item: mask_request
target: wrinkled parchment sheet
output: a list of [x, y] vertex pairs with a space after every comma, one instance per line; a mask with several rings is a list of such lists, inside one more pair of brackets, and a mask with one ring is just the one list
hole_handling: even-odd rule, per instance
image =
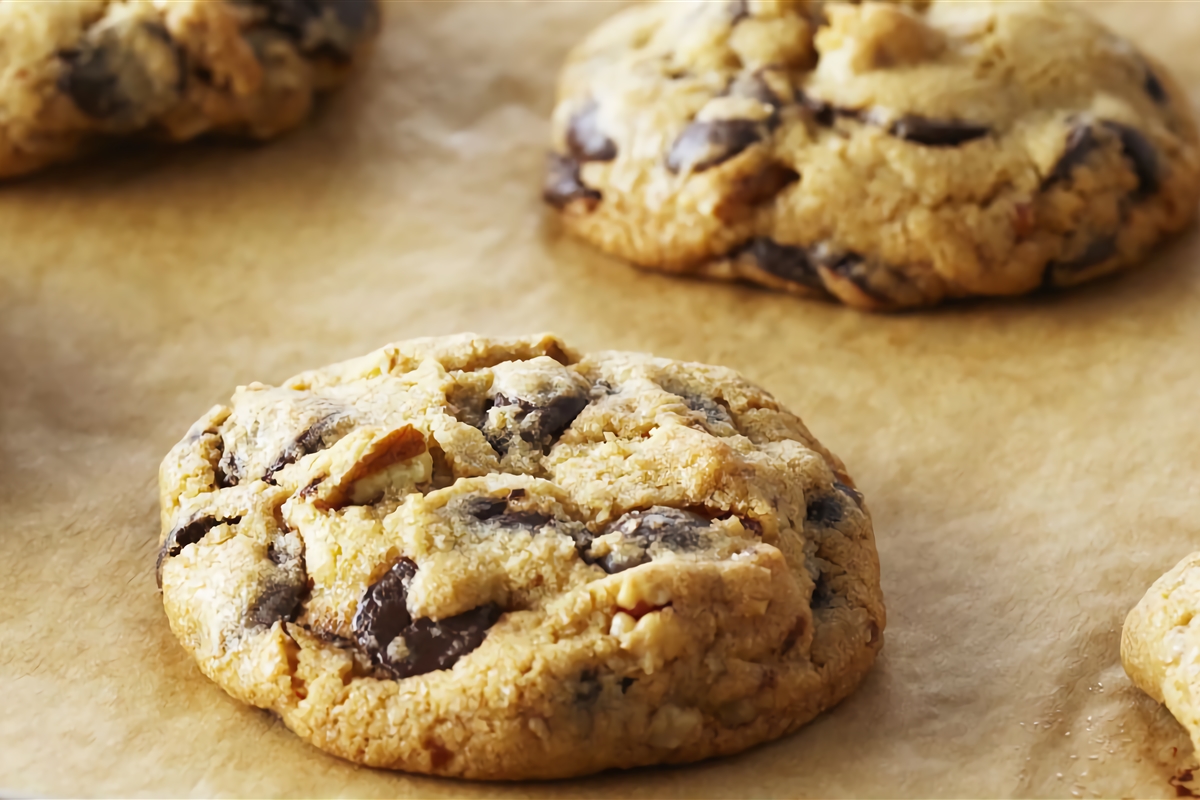
[[[373, 61], [303, 129], [268, 147], [206, 142], [178, 149], [138, 146], [0, 188], [0, 789], [34, 795], [517, 797], [1175, 796], [1170, 780], [1197, 759], [1171, 716], [1130, 685], [1118, 662], [1123, 616], [1156, 577], [1200, 544], [1200, 230], [1161, 249], [1144, 270], [1067, 294], [880, 317], [745, 288], [643, 274], [565, 238], [537, 198], [555, 73], [569, 45], [619, 7], [611, 2], [554, 2], [388, 3], [385, 34]], [[172, 638], [155, 587], [157, 463], [197, 417], [242, 382], [270, 382], [401, 339], [466, 331], [499, 334], [553, 329], [579, 349], [633, 349], [732, 366], [777, 394], [845, 461], [873, 509], [889, 619], [882, 656], [858, 693], [793, 736], [734, 757], [682, 768], [641, 770], [549, 784], [474, 784], [356, 768], [303, 743], [265, 713], [234, 702], [202, 675]], [[1200, 3], [1091, 3], [1106, 20], [1171, 65], [1200, 105]]]

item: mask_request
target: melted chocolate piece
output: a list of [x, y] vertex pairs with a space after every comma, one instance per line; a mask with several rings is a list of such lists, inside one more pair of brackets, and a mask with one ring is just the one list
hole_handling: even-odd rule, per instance
[[666, 167], [673, 173], [684, 171], [700, 172], [729, 160], [762, 138], [761, 125], [750, 120], [736, 119], [691, 123], [676, 140], [667, 156]]
[[223, 524], [235, 525], [242, 520], [240, 516], [227, 519], [221, 519], [214, 516], [199, 516], [177, 526], [169, 532], [160, 550], [156, 563], [156, 579], [158, 587], [162, 588], [162, 568], [166, 560], [179, 554], [185, 546], [197, 543], [214, 528]]
[[[503, 613], [496, 604], [487, 604], [452, 617], [437, 621], [427, 618], [412, 619], [407, 607], [407, 589], [417, 570], [416, 563], [402, 557], [379, 581], [370, 586], [364, 594], [352, 622], [356, 640], [379, 668], [395, 679], [401, 679], [451, 667], [462, 657], [480, 646], [490, 628]], [[389, 647], [396, 638], [401, 638], [407, 651], [402, 658], [394, 659], [389, 654]]]
[[1161, 105], [1166, 105], [1169, 101], [1169, 97], [1163, 85], [1155, 72], [1148, 64], [1144, 64], [1145, 68], [1145, 75], [1143, 87], [1147, 94], [1157, 103]]
[[[57, 82], [58, 88], [71, 98], [80, 111], [89, 117], [109, 123], [136, 124], [144, 122], [144, 118], [173, 101], [186, 78], [184, 51], [175, 46], [168, 33], [162, 26], [140, 22], [136, 28], [128, 25], [103, 31], [97, 38], [84, 39], [78, 48], [58, 53], [64, 65]], [[167, 47], [177, 65], [177, 75], [170, 85], [157, 85], [142, 53], [133, 47], [139, 44], [144, 47]]]
[[1069, 179], [1075, 166], [1079, 164], [1096, 148], [1098, 144], [1091, 125], [1075, 123], [1069, 131], [1063, 153], [1054, 167], [1043, 183], [1043, 188], [1057, 181]]
[[846, 495], [852, 500], [860, 510], [862, 507], [863, 495], [855, 489], [839, 481], [834, 481], [834, 488]]
[[267, 23], [289, 37], [306, 53], [326, 56], [342, 61], [350, 58], [357, 43], [364, 34], [374, 29], [378, 23], [377, 0], [248, 0], [249, 3], [265, 10]]
[[753, 73], [744, 73], [737, 76], [726, 89], [725, 94], [729, 96], [750, 98], [771, 106], [777, 109], [782, 106], [782, 101], [774, 92], [763, 77], [758, 72]]
[[302, 570], [281, 570], [278, 575], [273, 575], [264, 585], [248, 610], [248, 620], [255, 625], [269, 627], [279, 620], [293, 621], [301, 603], [308, 591], [307, 582]]
[[601, 535], [619, 533], [622, 540], [621, 545], [597, 559], [591, 553], [591, 535], [585, 531], [582, 537], [587, 544], [579, 550], [585, 562], [597, 564], [607, 573], [615, 574], [652, 561], [648, 549], [657, 541], [672, 550], [686, 552], [699, 550], [707, 544], [707, 536], [702, 532], [710, 526], [709, 520], [695, 513], [662, 506], [656, 506], [644, 511], [632, 511], [625, 514], [605, 528]]
[[548, 158], [546, 175], [543, 182], [543, 200], [558, 209], [563, 209], [573, 201], [581, 199], [589, 211], [603, 198], [600, 192], [583, 184], [580, 175], [580, 162], [572, 157], [551, 153]]
[[614, 142], [600, 129], [598, 119], [598, 106], [593, 100], [571, 117], [566, 136], [569, 152], [580, 161], [610, 161], [617, 156], [617, 148]]
[[752, 207], [773, 199], [782, 190], [799, 179], [799, 174], [794, 170], [777, 162], [772, 162], [763, 169], [735, 183], [730, 189], [727, 195], [727, 200], [737, 206], [744, 207]]
[[795, 92], [795, 101], [803, 108], [810, 112], [815, 120], [819, 125], [827, 127], [832, 125], [839, 112], [833, 105], [824, 100], [810, 96], [798, 88]]
[[753, 258], [759, 268], [773, 275], [795, 283], [816, 288], [822, 288], [823, 284], [817, 271], [806, 250], [796, 246], [782, 245], [767, 237], [756, 237], [735, 250], [731, 255], [738, 257], [748, 256]]
[[[547, 446], [563, 432], [589, 403], [589, 398], [584, 391], [576, 393], [564, 393], [533, 400], [498, 393], [491, 398], [489, 408], [502, 408], [513, 409], [509, 416], [516, 422], [516, 433], [524, 442]], [[484, 425], [484, 433], [490, 443], [498, 452], [505, 451], [511, 446], [513, 431], [511, 425], [501, 428], [490, 419]]]
[[1081, 255], [1070, 261], [1062, 262], [1052, 262], [1050, 266], [1051, 271], [1070, 273], [1083, 271], [1104, 262], [1117, 254], [1116, 236], [1112, 235], [1093, 240]]
[[1139, 187], [1136, 193], [1137, 198], [1144, 198], [1156, 192], [1159, 187], [1159, 172], [1157, 151], [1151, 142], [1136, 128], [1110, 120], [1105, 120], [1100, 123], [1106, 128], [1116, 134], [1121, 141], [1123, 154], [1132, 162], [1139, 181]]
[[263, 477], [267, 483], [273, 483], [273, 475], [307, 455], [321, 451], [332, 444], [329, 435], [334, 429], [340, 415], [330, 414], [313, 423], [290, 443], [267, 469]]
[[834, 496], [826, 495], [814, 499], [808, 502], [806, 512], [806, 521], [823, 526], [832, 526], [841, 521], [844, 515], [841, 502]]
[[922, 145], [931, 146], [956, 146], [972, 140], [984, 137], [990, 134], [991, 130], [989, 126], [955, 120], [942, 120], [927, 118], [916, 115], [904, 115], [891, 124], [888, 130], [893, 136]]

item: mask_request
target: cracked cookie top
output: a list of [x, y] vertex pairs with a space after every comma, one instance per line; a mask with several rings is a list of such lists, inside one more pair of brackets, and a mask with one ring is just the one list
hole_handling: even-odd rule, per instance
[[1164, 234], [1180, 229], [1192, 216], [1200, 190], [1200, 153], [1187, 99], [1161, 65], [1075, 8], [1037, 2], [820, 3], [779, 0], [734, 0], [730, 2], [650, 3], [624, 11], [595, 31], [571, 53], [562, 75], [544, 194], [572, 230], [606, 250], [648, 267], [756, 282], [765, 286], [880, 309], [929, 304], [954, 296], [1011, 294], [1077, 283], [1134, 263]]
[[339, 755], [380, 766], [476, 777], [546, 777], [731, 752], [793, 729], [852, 690], [882, 644], [883, 614], [873, 537], [865, 504], [841, 465], [773, 398], [728, 369], [628, 353], [575, 354], [553, 336], [505, 340], [467, 336], [408, 341], [270, 387], [253, 383], [204, 416], [164, 460], [160, 474], [163, 531], [157, 569], [171, 626], [208, 675], [237, 697], [276, 712], [300, 735]]

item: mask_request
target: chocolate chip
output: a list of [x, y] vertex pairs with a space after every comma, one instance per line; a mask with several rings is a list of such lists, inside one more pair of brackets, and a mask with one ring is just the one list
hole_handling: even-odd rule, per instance
[[1117, 254], [1116, 235], [1110, 235], [1093, 240], [1085, 249], [1081, 255], [1069, 261], [1061, 262], [1053, 262], [1049, 265], [1048, 272], [1056, 276], [1060, 273], [1078, 273], [1095, 266], [1111, 258]]
[[822, 571], [818, 575], [810, 602], [810, 607], [814, 609], [831, 607], [835, 596], [829, 584], [827, 572]]
[[778, 193], [799, 179], [799, 173], [785, 165], [772, 161], [760, 170], [737, 180], [731, 185], [724, 198], [724, 202], [718, 214], [724, 217], [731, 210], [738, 210], [750, 208], [775, 198]]
[[[455, 616], [437, 621], [427, 618], [412, 619], [407, 607], [408, 587], [417, 571], [416, 563], [402, 557], [382, 578], [367, 589], [354, 616], [352, 623], [357, 641], [369, 654], [373, 663], [393, 678], [401, 679], [451, 667], [462, 657], [481, 645], [489, 629], [501, 616], [502, 610], [495, 604], [484, 605]], [[399, 637], [405, 646], [403, 657], [394, 659], [388, 648]]]
[[375, 28], [378, 22], [377, 0], [247, 0], [251, 4], [265, 10], [267, 23], [289, 37], [304, 51], [311, 54], [328, 56], [338, 60], [346, 60], [352, 55], [356, 44], [363, 34]]
[[1098, 144], [1091, 125], [1076, 123], [1071, 127], [1068, 133], [1063, 153], [1043, 183], [1043, 188], [1055, 182], [1068, 180], [1074, 167], [1081, 163], [1095, 148]]
[[729, 96], [749, 98], [771, 106], [777, 109], [782, 105], [782, 101], [770, 87], [765, 79], [757, 72], [740, 74], [730, 83], [725, 92]]
[[810, 260], [808, 252], [802, 248], [788, 245], [782, 245], [767, 237], [756, 237], [732, 252], [732, 257], [751, 257], [758, 267], [764, 271], [791, 282], [816, 288], [822, 288], [823, 284], [814, 264]]
[[862, 505], [863, 495], [855, 489], [839, 481], [834, 481], [834, 488], [846, 495], [861, 509]]
[[546, 175], [543, 182], [543, 198], [545, 202], [561, 210], [577, 199], [582, 201], [587, 210], [591, 211], [602, 198], [600, 192], [583, 184], [580, 175], [580, 162], [572, 157], [551, 153], [548, 157]]
[[490, 398], [489, 409], [496, 408], [509, 412], [502, 417], [490, 416], [484, 426], [483, 431], [490, 444], [499, 452], [507, 451], [511, 446], [514, 434], [526, 442], [543, 447], [547, 446], [565, 430], [588, 404], [589, 398], [581, 388], [579, 391], [567, 391], [547, 396], [528, 399], [497, 393]]
[[623, 694], [627, 693], [628, 689], [636, 682], [636, 679], [627, 677], [621, 679], [620, 684], [621, 690]]
[[615, 574], [652, 561], [649, 549], [656, 542], [674, 551], [686, 552], [699, 550], [707, 544], [707, 537], [701, 532], [710, 526], [709, 520], [698, 514], [668, 507], [654, 506], [647, 510], [628, 512], [605, 528], [601, 535], [620, 534], [620, 540], [612, 546], [608, 552], [597, 558], [592, 551], [592, 537], [585, 533], [580, 551], [584, 562], [598, 564], [606, 573]]
[[1110, 120], [1104, 120], [1101, 124], [1106, 128], [1116, 134], [1121, 141], [1123, 153], [1133, 164], [1139, 183], [1137, 196], [1143, 198], [1156, 192], [1159, 187], [1159, 172], [1157, 151], [1151, 142], [1136, 128]]
[[599, 107], [593, 100], [571, 117], [566, 136], [568, 148], [572, 155], [580, 161], [609, 161], [615, 158], [617, 154], [616, 144], [600, 129], [598, 118]]
[[927, 118], [916, 115], [904, 115], [892, 123], [888, 129], [889, 133], [904, 140], [927, 146], [956, 146], [972, 140], [987, 136], [991, 131], [990, 127], [983, 125], [956, 120], [943, 120]]
[[1143, 85], [1145, 91], [1157, 104], [1164, 105], [1168, 103], [1169, 97], [1163, 85], [1155, 72], [1147, 63], [1145, 66], [1145, 77]]
[[666, 165], [671, 172], [676, 173], [683, 171], [700, 172], [731, 159], [762, 138], [762, 125], [749, 120], [736, 119], [691, 123], [676, 140], [667, 157]]
[[223, 524], [236, 525], [240, 520], [241, 516], [224, 519], [213, 516], [199, 516], [177, 526], [169, 532], [160, 550], [156, 563], [156, 578], [158, 586], [162, 588], [162, 568], [166, 560], [179, 554], [184, 547], [198, 542], [214, 528]]
[[799, 105], [810, 113], [817, 124], [827, 127], [833, 124], [837, 110], [833, 105], [826, 101], [809, 95], [800, 89], [795, 89], [795, 100]]
[[273, 577], [266, 582], [250, 605], [248, 612], [248, 620], [255, 625], [269, 627], [279, 620], [292, 621], [307, 591], [307, 585], [301, 571], [299, 580], [290, 570], [277, 577]]
[[112, 63], [113, 55], [107, 49], [86, 47], [79, 50], [65, 52], [59, 55], [67, 67], [58, 80], [58, 88], [68, 95], [85, 115], [98, 119], [106, 119], [128, 110], [133, 102], [125, 93]]
[[507, 509], [507, 501], [494, 499], [489, 497], [479, 497], [469, 499], [463, 503], [463, 510], [478, 520], [485, 521], [504, 513]]
[[[139, 23], [107, 29], [84, 39], [77, 48], [59, 53], [63, 66], [56, 84], [86, 116], [124, 127], [144, 124], [147, 118], [175, 101], [186, 76], [183, 51], [175, 46], [165, 28], [159, 25]], [[176, 64], [175, 72], [165, 83], [146, 61], [154, 56], [153, 48], [167, 48], [167, 57]]]
[[834, 496], [826, 495], [814, 499], [808, 502], [806, 512], [806, 521], [823, 526], [831, 526], [841, 521], [843, 517], [843, 510], [841, 502]]
[[273, 483], [273, 475], [307, 455], [323, 450], [333, 444], [336, 436], [336, 424], [342, 415], [334, 413], [319, 419], [302, 432], [288, 445], [284, 449], [266, 471], [262, 479], [268, 483]]

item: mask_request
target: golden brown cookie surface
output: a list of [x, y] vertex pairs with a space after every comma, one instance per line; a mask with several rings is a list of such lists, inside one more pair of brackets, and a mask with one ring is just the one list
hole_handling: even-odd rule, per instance
[[553, 118], [553, 148], [544, 193], [569, 230], [611, 253], [651, 269], [760, 283], [767, 287], [878, 310], [930, 304], [954, 297], [1016, 294], [1079, 283], [1138, 263], [1153, 245], [1191, 220], [1200, 194], [1200, 148], [1187, 97], [1158, 64], [1069, 4], [990, 2], [904, 4], [736, 0], [732, 2], [652, 3], [628, 9], [600, 27], [575, 49], [564, 68]]
[[792, 731], [854, 690], [881, 647], [885, 620], [870, 516], [842, 465], [766, 393], [724, 368], [611, 351], [580, 357], [552, 336], [502, 340], [465, 336], [401, 342], [355, 360], [297, 376], [278, 388], [252, 384], [200, 420], [164, 460], [160, 474], [163, 535], [158, 569], [171, 628], [210, 678], [246, 703], [273, 710], [296, 734], [331, 753], [374, 766], [476, 778], [547, 778], [732, 753]]

